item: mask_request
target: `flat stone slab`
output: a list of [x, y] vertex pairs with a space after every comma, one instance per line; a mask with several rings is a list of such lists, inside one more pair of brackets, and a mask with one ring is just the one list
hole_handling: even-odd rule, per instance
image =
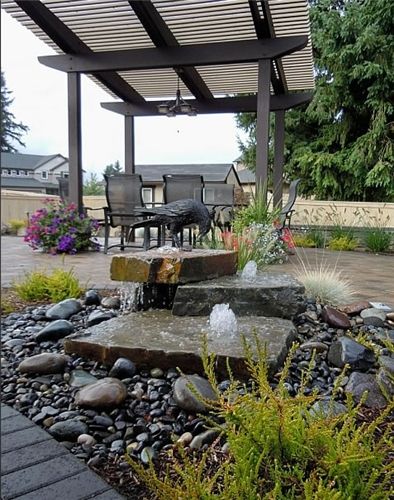
[[207, 317], [177, 317], [165, 310], [132, 313], [115, 318], [85, 330], [83, 334], [74, 334], [64, 340], [65, 352], [74, 353], [109, 364], [113, 363], [120, 357], [128, 358], [136, 364], [163, 368], [178, 367], [186, 373], [203, 373], [201, 357], [204, 333], [208, 334], [208, 350], [217, 354], [217, 366], [219, 373], [226, 374], [226, 358], [228, 358], [235, 375], [242, 378], [247, 375], [244, 360], [244, 353], [240, 334], [243, 334], [254, 348], [255, 342], [253, 337], [254, 333], [262, 344], [266, 342], [270, 369], [276, 371], [282, 364], [292, 342], [295, 338], [296, 332], [293, 323], [286, 319], [258, 317], [246, 317], [238, 318], [238, 334], [234, 336], [216, 336], [210, 333]]
[[227, 276], [208, 281], [179, 286], [176, 292], [172, 311], [174, 315], [183, 316], [190, 316], [209, 315], [214, 305], [223, 303], [227, 303], [237, 316], [243, 316], [247, 315], [256, 316], [291, 318], [305, 309], [304, 300], [304, 286], [289, 274], [268, 272], [260, 272], [253, 280], [244, 280], [239, 276]]
[[116, 255], [112, 257], [110, 272], [111, 279], [116, 281], [145, 283], [168, 284], [181, 284], [211, 279], [226, 275], [234, 275], [237, 268], [237, 256], [236, 252], [221, 250], [206, 250], [194, 249], [190, 251], [175, 250], [164, 254], [159, 249], [155, 249], [131, 255]]

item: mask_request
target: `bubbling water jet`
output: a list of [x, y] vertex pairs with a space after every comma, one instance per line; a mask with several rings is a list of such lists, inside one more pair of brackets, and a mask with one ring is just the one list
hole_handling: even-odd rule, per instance
[[256, 262], [252, 260], [247, 262], [241, 274], [241, 279], [247, 281], [252, 281], [256, 279], [257, 273], [257, 264]]
[[236, 337], [238, 332], [238, 328], [237, 319], [233, 311], [229, 306], [229, 304], [216, 304], [213, 308], [210, 315], [209, 320], [209, 328], [211, 337], [220, 338]]

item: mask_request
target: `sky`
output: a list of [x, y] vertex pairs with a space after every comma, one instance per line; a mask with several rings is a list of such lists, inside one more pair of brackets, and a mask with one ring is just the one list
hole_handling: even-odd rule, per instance
[[[1, 68], [4, 73], [7, 89], [11, 91], [14, 100], [10, 108], [17, 122], [21, 122], [30, 128], [24, 138], [25, 148], [17, 145], [18, 152], [43, 155], [58, 154], [68, 157], [67, 106], [67, 75], [38, 63], [38, 56], [55, 54], [53, 50], [45, 44], [26, 28], [2, 10], [1, 15]], [[240, 154], [234, 115], [228, 114], [218, 114], [193, 117], [135, 117], [135, 155], [137, 164], [202, 163], [232, 163]], [[102, 109], [100, 103], [115, 100], [82, 74], [82, 159], [83, 167], [86, 172], [102, 173], [106, 165], [113, 163], [117, 160], [124, 166], [124, 116]]]

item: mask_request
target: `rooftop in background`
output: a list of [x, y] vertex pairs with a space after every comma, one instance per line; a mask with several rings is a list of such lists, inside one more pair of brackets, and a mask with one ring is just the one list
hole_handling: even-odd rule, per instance
[[[259, 1], [237, 0], [155, 0], [149, 1], [103, 0], [90, 1], [82, 0], [46, 0], [31, 2], [27, 1], [1, 0], [2, 7], [58, 53], [86, 54], [118, 50], [195, 45], [206, 43], [244, 41], [305, 35], [309, 41], [303, 49], [273, 60], [272, 91], [277, 93], [314, 89], [313, 61], [307, 0], [263, 0]], [[192, 67], [166, 68], [132, 71], [111, 71], [91, 77], [105, 90], [113, 96], [132, 101], [143, 99], [173, 97], [178, 73], [181, 80], [180, 90], [184, 97], [200, 94], [205, 97], [252, 93], [257, 93], [258, 62], [249, 63], [219, 64]], [[45, 32], [35, 23], [45, 23]], [[62, 24], [55, 27], [54, 20], [59, 20]]]
[[232, 171], [236, 176], [237, 174], [232, 164], [170, 164], [166, 165], [136, 165], [136, 173], [141, 174], [144, 182], [163, 182], [163, 175], [170, 174], [182, 174], [199, 175], [203, 176], [205, 182], [225, 182]]
[[[19, 153], [13, 153], [1, 152], [1, 168], [15, 169], [15, 168], [27, 170], [34, 170], [40, 166], [41, 166], [53, 159], [59, 157], [59, 159], [63, 159], [64, 163], [68, 161], [66, 158], [59, 154], [47, 155], [39, 155]], [[59, 164], [58, 162], [56, 168]]]

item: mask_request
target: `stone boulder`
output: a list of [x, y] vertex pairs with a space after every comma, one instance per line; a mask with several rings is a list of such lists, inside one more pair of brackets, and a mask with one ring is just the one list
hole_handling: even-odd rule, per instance
[[377, 327], [381, 327], [385, 325], [384, 324], [386, 319], [386, 312], [383, 310], [375, 308], [369, 308], [362, 311], [361, 311], [360, 315], [364, 322], [364, 324], [373, 326]]
[[40, 331], [36, 334], [35, 339], [37, 342], [50, 341], [56, 341], [60, 339], [65, 337], [70, 334], [74, 332], [74, 325], [67, 320], [61, 319], [54, 321], [50, 323]]
[[77, 405], [84, 407], [95, 408], [109, 408], [118, 406], [123, 403], [127, 395], [127, 390], [125, 385], [116, 378], [106, 377], [95, 383], [86, 386], [77, 393], [75, 401]]
[[100, 305], [101, 301], [101, 295], [95, 290], [91, 289], [86, 291], [84, 299], [84, 302], [86, 306], [96, 305]]
[[368, 393], [365, 402], [365, 406], [372, 408], [383, 408], [388, 404], [380, 389], [374, 375], [357, 372], [353, 372], [350, 376], [348, 382], [345, 387], [345, 391], [352, 394], [356, 402], [360, 402], [361, 398], [366, 390]]
[[346, 314], [333, 308], [329, 306], [325, 306], [322, 311], [321, 317], [323, 321], [327, 323], [334, 328], [347, 329], [351, 327], [350, 321]]
[[105, 321], [107, 321], [113, 317], [114, 316], [112, 312], [106, 312], [98, 310], [96, 310], [91, 313], [90, 314], [87, 320], [87, 325], [88, 327], [96, 325]]
[[195, 374], [194, 375], [182, 376], [175, 381], [173, 389], [173, 398], [179, 407], [187, 411], [194, 413], [201, 413], [206, 412], [208, 408], [204, 400], [213, 401], [217, 401], [217, 396], [208, 380]]
[[111, 377], [120, 378], [118, 379], [133, 377], [135, 374], [137, 369], [135, 364], [130, 360], [126, 358], [118, 358], [110, 370], [109, 375]]
[[56, 439], [59, 441], [68, 441], [75, 442], [80, 435], [87, 434], [88, 430], [89, 430], [87, 424], [79, 420], [64, 420], [66, 421], [61, 421], [54, 424], [48, 429], [49, 433]]
[[369, 308], [370, 306], [369, 302], [367, 301], [356, 301], [339, 307], [340, 311], [348, 315], [353, 316], [360, 314], [362, 310]]
[[69, 357], [62, 354], [50, 353], [44, 353], [35, 355], [25, 359], [19, 364], [18, 369], [21, 373], [46, 374], [52, 374], [59, 373], [63, 372], [69, 360]]
[[73, 315], [81, 311], [82, 310], [82, 306], [79, 300], [73, 298], [69, 299], [66, 299], [56, 304], [49, 308], [46, 312], [46, 317], [51, 320], [65, 319], [69, 319]]
[[328, 352], [328, 361], [333, 365], [342, 369], [347, 363], [353, 369], [365, 371], [369, 369], [375, 362], [375, 356], [372, 350], [368, 349], [362, 345], [347, 336], [339, 337], [338, 340], [332, 344]]

